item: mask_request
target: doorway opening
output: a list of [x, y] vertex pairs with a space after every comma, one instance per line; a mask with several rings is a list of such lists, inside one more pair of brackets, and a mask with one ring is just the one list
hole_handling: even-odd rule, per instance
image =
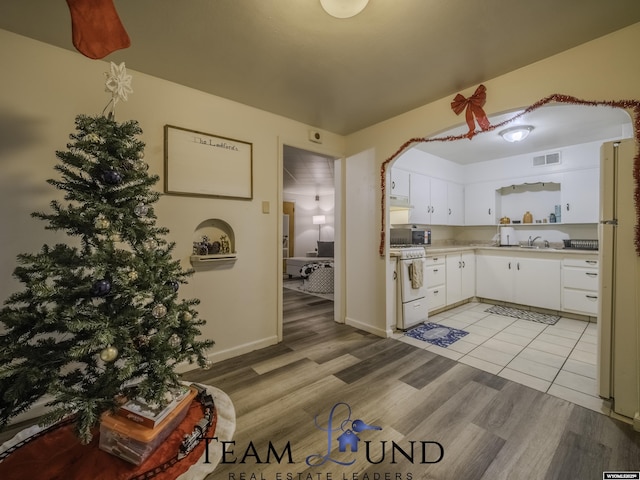
[[[561, 249], [564, 240], [579, 238], [600, 239], [600, 253], [613, 247], [602, 240], [601, 231], [600, 214], [603, 205], [602, 198], [593, 203], [593, 197], [598, 195], [600, 178], [596, 176], [595, 181], [587, 180], [591, 177], [586, 170], [600, 168], [602, 145], [608, 142], [628, 138], [633, 143], [637, 143], [638, 132], [634, 131], [634, 126], [626, 110], [634, 105], [615, 105], [616, 102], [608, 102], [598, 105], [588, 102], [576, 105], [576, 100], [547, 106], [541, 101], [533, 108], [524, 111], [496, 116], [492, 121], [493, 125], [502, 125], [494, 132], [488, 131], [474, 137], [471, 143], [464, 135], [467, 129], [465, 125], [438, 135], [437, 138], [446, 140], [440, 141], [425, 138], [422, 144], [419, 139], [414, 140], [417, 145], [398, 154], [384, 163], [393, 162], [394, 167], [403, 165], [402, 158], [411, 151], [429, 154], [440, 159], [426, 162], [424, 175], [435, 175], [438, 161], [444, 158], [454, 161], [459, 169], [469, 171], [462, 183], [479, 186], [465, 191], [465, 208], [471, 204], [479, 205], [485, 200], [477, 193], [483, 190], [482, 182], [491, 183], [493, 179], [489, 176], [494, 175], [506, 185], [499, 184], [498, 187], [510, 186], [510, 179], [523, 180], [526, 185], [536, 169], [545, 177], [543, 181], [553, 181], [553, 175], [566, 175], [561, 178], [565, 194], [578, 195], [588, 187], [589, 192], [585, 192], [589, 201], [585, 202], [566, 204], [560, 201], [548, 202], [552, 208], [545, 208], [546, 216], [539, 216], [539, 223], [533, 224], [529, 230], [525, 220], [521, 220], [526, 209], [521, 208], [516, 215], [499, 215], [500, 200], [496, 200], [496, 192], [499, 188], [486, 190], [490, 193], [489, 199], [492, 207], [479, 209], [475, 219], [470, 219], [467, 211], [464, 223], [458, 225], [432, 226], [432, 236], [435, 243], [439, 240], [438, 235], [452, 235], [457, 241], [493, 244], [496, 240], [496, 225], [504, 219], [511, 223], [510, 217], [517, 220], [514, 231], [519, 232], [527, 231], [523, 240], [541, 238], [539, 234], [552, 244], [559, 243]], [[584, 376], [587, 381], [582, 385], [588, 385], [589, 394], [596, 400], [600, 397], [609, 398], [605, 395], [598, 395], [598, 381], [602, 382], [601, 371], [609, 368], [602, 363], [613, 361], [615, 366], [616, 357], [602, 358], [602, 348], [588, 353], [581, 353], [580, 339], [576, 338], [569, 353], [569, 360], [565, 361], [575, 371], [563, 372], [561, 367], [555, 373], [545, 363], [552, 357], [545, 355], [543, 361], [538, 358], [525, 358], [519, 352], [525, 352], [528, 346], [524, 346], [516, 353], [517, 346], [511, 349], [515, 352], [513, 358], [506, 359], [504, 352], [487, 352], [492, 355], [494, 362], [484, 359], [489, 367], [495, 367], [496, 373], [502, 376], [510, 375], [524, 378], [522, 369], [535, 364], [545, 366], [537, 371], [537, 375], [528, 375], [536, 378], [539, 385], [545, 385], [540, 381], [545, 374], [549, 376], [548, 382], [563, 381]], [[544, 133], [540, 138], [547, 137], [547, 141], [526, 147], [524, 142], [520, 143], [521, 148], [513, 148], [513, 144], [505, 144], [498, 134], [505, 122], [510, 122], [515, 118], [515, 123], [533, 124], [537, 114], [544, 115], [550, 112], [554, 115], [549, 117], [549, 124], [537, 124], [531, 134]], [[534, 161], [541, 154], [552, 154], [568, 145], [585, 145], [589, 143], [589, 148], [585, 148], [572, 157], [568, 155], [557, 157], [560, 162], [555, 161], [553, 165]], [[629, 406], [626, 413], [615, 406], [623, 403], [613, 395], [614, 400], [613, 411], [633, 418], [632, 408], [637, 405], [637, 398], [633, 392], [622, 392], [623, 387], [619, 386], [620, 393], [627, 398]], [[633, 337], [630, 326], [624, 339], [627, 343], [623, 349], [619, 345], [615, 349], [618, 355], [623, 356], [622, 349], [628, 353], [640, 349], [640, 345], [634, 340], [629, 341], [629, 336]], [[575, 398], [566, 398], [581, 388], [588, 388], [572, 383], [573, 388], [561, 385], [556, 390], [557, 395], [575, 403], [581, 403]], [[633, 152], [624, 158], [627, 170], [626, 179], [632, 184], [632, 176]], [[632, 219], [636, 218], [633, 212], [633, 194], [624, 195], [626, 208], [630, 210]], [[553, 126], [555, 121], [561, 121], [571, 131], [566, 135], [560, 134], [561, 129]], [[633, 252], [633, 231], [627, 231], [627, 249]], [[610, 124], [598, 122], [610, 113], [619, 119]], [[555, 223], [556, 217], [554, 210], [555, 203], [562, 208], [562, 220]], [[472, 361], [474, 356], [473, 352], [479, 354], [481, 348], [470, 347], [469, 352], [465, 352], [460, 358], [467, 354]], [[485, 265], [488, 260], [483, 257], [483, 263], [476, 264], [476, 272], [488, 271]], [[585, 328], [585, 338], [592, 337], [586, 343], [595, 337], [596, 329], [591, 327], [590, 332]], [[595, 292], [583, 292], [593, 298], [597, 296], [602, 297], [603, 291], [602, 287]], [[397, 214], [387, 212], [390, 223], [398, 223]], [[574, 115], [570, 121], [552, 118], [556, 115]], [[479, 305], [477, 315], [485, 315], [485, 306]], [[545, 336], [545, 340], [557, 340], [557, 343], [571, 343], [567, 340], [559, 340]], [[521, 340], [519, 338], [502, 335], [501, 342], [506, 339]], [[587, 359], [593, 357], [593, 365], [587, 370]], [[474, 195], [478, 200], [472, 203], [466, 194]], [[598, 344], [603, 342], [602, 332], [598, 332]], [[413, 224], [412, 218], [408, 217], [402, 223]], [[592, 317], [601, 317], [601, 313], [596, 310]], [[488, 157], [478, 162], [478, 158], [487, 153]], [[510, 153], [502, 154], [495, 148], [500, 148]], [[490, 298], [490, 295], [475, 294], [479, 297]], [[626, 385], [626, 390], [633, 390], [635, 386]], [[499, 358], [508, 363], [499, 366]], [[598, 275], [588, 270], [584, 275]], [[453, 323], [458, 320], [450, 316], [449, 320]], [[522, 163], [523, 157], [527, 157], [528, 163]], [[589, 220], [577, 220], [585, 215]], [[482, 289], [487, 290], [487, 284], [492, 282], [486, 282]], [[546, 347], [541, 340], [538, 347]], [[510, 188], [520, 184], [514, 181]], [[381, 238], [381, 247], [384, 247], [384, 238]], [[567, 305], [563, 304], [558, 310], [563, 310]], [[601, 318], [598, 318], [598, 326], [602, 325]], [[591, 130], [591, 126], [598, 126], [597, 130]], [[492, 341], [498, 347], [502, 347], [498, 342]], [[604, 290], [610, 289], [610, 285], [605, 285]], [[582, 207], [590, 206], [590, 212]], [[622, 365], [623, 361], [618, 358], [618, 364]], [[571, 161], [576, 165], [567, 165]], [[604, 343], [608, 342], [605, 334]], [[636, 256], [634, 265], [638, 263]], [[614, 370], [614, 386], [616, 375]], [[511, 334], [514, 332], [499, 332]], [[507, 158], [510, 162], [502, 161]], [[414, 203], [409, 199], [408, 204]], [[571, 307], [574, 311], [578, 307]], [[510, 370], [517, 370], [517, 374]], [[548, 393], [552, 393], [547, 386]], [[393, 170], [390, 177], [393, 179]], [[570, 193], [568, 186], [572, 187]], [[554, 213], [552, 218], [549, 213]], [[567, 395], [562, 397], [562, 392]], [[578, 270], [572, 270], [572, 274]], [[630, 299], [633, 295], [627, 295]], [[568, 334], [569, 337], [576, 334]], [[618, 372], [618, 378], [622, 375]], [[629, 366], [627, 361], [627, 371]]]
[[282, 265], [281, 292], [293, 290], [300, 294], [299, 299], [307, 298], [311, 302], [321, 299], [333, 302], [339, 294], [336, 277], [339, 270], [340, 260], [334, 254], [340, 216], [339, 211], [339, 202], [336, 196], [339, 175], [340, 159], [333, 156], [283, 144], [282, 173]]

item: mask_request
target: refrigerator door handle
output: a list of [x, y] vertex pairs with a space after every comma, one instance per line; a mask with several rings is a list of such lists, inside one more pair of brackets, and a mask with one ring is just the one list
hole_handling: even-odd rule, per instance
[[613, 219], [609, 220], [602, 220], [601, 219], [600, 224], [606, 225], [610, 225], [617, 226], [618, 224], [618, 220], [616, 219]]

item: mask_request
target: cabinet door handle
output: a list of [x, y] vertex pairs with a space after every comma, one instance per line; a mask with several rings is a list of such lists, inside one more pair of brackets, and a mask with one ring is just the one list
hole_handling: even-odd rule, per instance
[[396, 280], [397, 278], [397, 273], [395, 270], [393, 273], [393, 280]]
[[434, 292], [434, 296], [435, 295], [439, 293], [439, 290], [434, 290], [433, 294]]
[[568, 202], [566, 205], [566, 211], [569, 211], [570, 209], [570, 205]]
[[396, 182], [392, 181], [392, 189], [395, 189], [395, 183]]
[[518, 261], [517, 264], [517, 270], [520, 270], [520, 265]]
[[591, 300], [597, 300], [598, 298], [597, 296], [591, 295], [585, 295], [586, 297], [587, 298]]
[[452, 213], [451, 208], [448, 209], [448, 214], [451, 215]]
[[508, 265], [508, 269], [511, 269], [511, 262], [509, 262]]
[[462, 262], [462, 267], [465, 268], [466, 266], [465, 262], [463, 260]]
[[438, 272], [438, 269], [434, 269], [433, 272], [436, 273]]
[[593, 277], [597, 277], [598, 274], [596, 273], [588, 272], [584, 273], [588, 276]]
[[462, 263], [460, 260], [458, 263], [459, 266], [458, 267], [459, 269], [462, 268]]
[[488, 214], [491, 215], [491, 208], [488, 209]]
[[435, 207], [431, 206], [431, 213], [434, 213], [435, 211]]
[[597, 261], [595, 260], [586, 260], [585, 262], [589, 264], [597, 264]]

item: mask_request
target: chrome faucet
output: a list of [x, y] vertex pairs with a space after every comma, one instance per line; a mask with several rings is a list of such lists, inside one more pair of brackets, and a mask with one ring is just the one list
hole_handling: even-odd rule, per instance
[[529, 236], [528, 241], [528, 246], [533, 246], [535, 241], [536, 240], [540, 238], [542, 237], [540, 236], [536, 236], [533, 240], [531, 236]]

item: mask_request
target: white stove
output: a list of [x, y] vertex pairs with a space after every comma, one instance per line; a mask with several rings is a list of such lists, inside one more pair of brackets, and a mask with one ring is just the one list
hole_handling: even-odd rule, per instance
[[413, 245], [409, 246], [394, 246], [392, 245], [389, 251], [392, 256], [402, 259], [409, 259], [425, 257], [426, 253], [424, 247], [416, 246]]
[[428, 317], [426, 270], [426, 253], [424, 247], [413, 246], [404, 248], [390, 248], [390, 254], [397, 259], [397, 272], [398, 278], [397, 293], [397, 304], [396, 325], [398, 329], [405, 330], [419, 323], [426, 321]]

